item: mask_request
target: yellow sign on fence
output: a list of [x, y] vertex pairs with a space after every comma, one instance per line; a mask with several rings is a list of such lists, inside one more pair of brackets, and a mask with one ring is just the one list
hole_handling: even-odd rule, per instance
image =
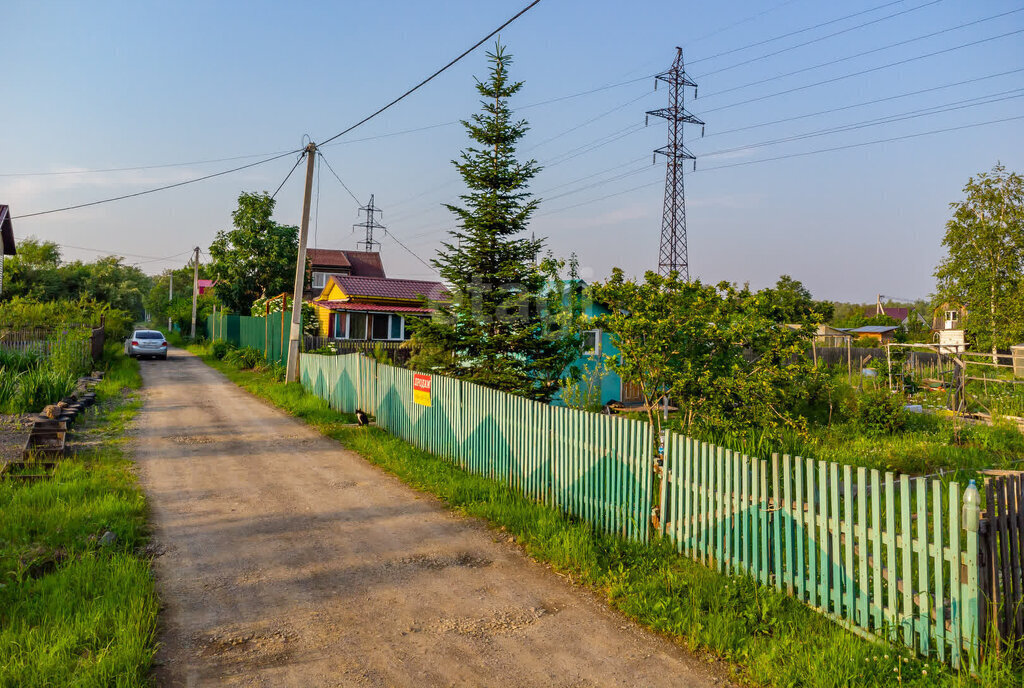
[[431, 407], [431, 380], [430, 375], [416, 373], [413, 377], [413, 400], [415, 404]]

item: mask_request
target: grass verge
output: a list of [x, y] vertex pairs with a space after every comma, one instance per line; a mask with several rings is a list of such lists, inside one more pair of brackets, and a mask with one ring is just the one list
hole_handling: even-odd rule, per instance
[[[72, 437], [83, 448], [57, 466], [52, 479], [28, 483], [0, 480], [0, 686], [144, 686], [155, 647], [154, 637], [158, 607], [148, 558], [141, 554], [146, 540], [146, 504], [128, 460], [126, 430], [142, 404], [130, 394], [142, 385], [137, 362], [121, 355], [115, 346], [107, 352], [108, 369], [104, 380], [97, 386], [97, 409], [79, 424]], [[102, 540], [107, 530], [117, 536], [111, 544]]]
[[376, 428], [360, 429], [349, 427], [351, 416], [331, 410], [325, 401], [305, 392], [299, 385], [279, 383], [269, 374], [243, 370], [207, 355], [205, 347], [195, 346], [189, 349], [241, 387], [305, 421], [415, 488], [437, 496], [452, 509], [480, 518], [513, 535], [531, 557], [549, 564], [575, 581], [605, 596], [609, 603], [637, 621], [697, 652], [706, 652], [729, 661], [736, 680], [768, 686], [1020, 686], [1024, 676], [1006, 663], [988, 662], [975, 677], [955, 672], [933, 661], [922, 661], [898, 647], [866, 641], [846, 631], [792, 598], [754, 584], [747, 576], [725, 576], [678, 555], [666, 542], [656, 541], [645, 546], [596, 533], [584, 523], [522, 497], [500, 483], [465, 472], [444, 459], [425, 452]]

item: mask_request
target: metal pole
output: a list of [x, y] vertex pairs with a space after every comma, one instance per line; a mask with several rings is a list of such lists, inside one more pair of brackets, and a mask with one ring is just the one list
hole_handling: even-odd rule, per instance
[[194, 340], [195, 336], [197, 309], [198, 285], [199, 247], [194, 247], [194, 265], [193, 290], [190, 338]]
[[307, 165], [302, 217], [300, 228], [298, 253], [297, 257], [293, 297], [292, 320], [289, 340], [286, 373], [286, 382], [297, 382], [299, 344], [301, 333], [301, 318], [306, 262], [306, 249], [310, 211], [313, 176], [317, 149], [315, 144], [311, 142], [306, 148]]

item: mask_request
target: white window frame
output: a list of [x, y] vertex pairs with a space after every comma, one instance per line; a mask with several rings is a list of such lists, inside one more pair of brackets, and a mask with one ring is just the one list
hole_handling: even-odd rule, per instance
[[[603, 331], [600, 328], [583, 331], [583, 346], [582, 355], [588, 357], [597, 357], [601, 355]], [[593, 333], [595, 338], [594, 347], [588, 349], [586, 345], [586, 339], [587, 335]]]
[[317, 271], [312, 271], [312, 286], [314, 289], [318, 288], [322, 289], [327, 284], [328, 278], [329, 273]]

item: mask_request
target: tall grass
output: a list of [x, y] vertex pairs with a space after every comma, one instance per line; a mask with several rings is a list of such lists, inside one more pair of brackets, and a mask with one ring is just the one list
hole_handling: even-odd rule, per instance
[[[109, 371], [97, 390], [100, 410], [98, 416], [88, 417], [75, 434], [97, 443], [61, 463], [50, 480], [27, 483], [0, 480], [0, 686], [146, 686], [148, 669], [155, 650], [154, 638], [158, 608], [148, 561], [141, 553], [147, 537], [146, 506], [126, 453], [127, 427], [141, 405], [122, 394], [127, 389], [139, 387], [138, 363], [116, 353], [116, 345], [110, 352]], [[117, 535], [113, 545], [102, 545], [99, 538], [108, 530]]]

